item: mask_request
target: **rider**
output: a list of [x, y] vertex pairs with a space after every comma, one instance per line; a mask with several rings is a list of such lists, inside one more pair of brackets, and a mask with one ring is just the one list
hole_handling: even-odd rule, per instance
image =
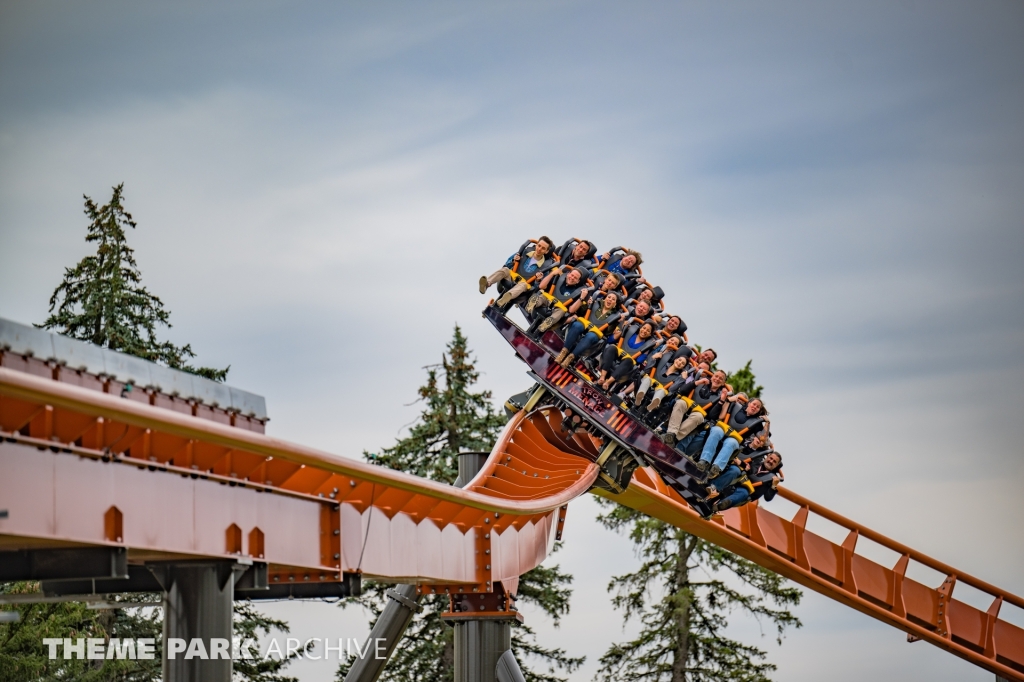
[[542, 333], [555, 326], [567, 314], [574, 314], [586, 300], [588, 293], [584, 273], [579, 269], [573, 267], [553, 270], [541, 281], [538, 292], [531, 296], [526, 307], [527, 316], [537, 314], [530, 330], [537, 329]]
[[603, 272], [613, 273], [619, 276], [627, 290], [630, 291], [637, 286], [642, 278], [640, 267], [642, 259], [641, 253], [623, 247], [616, 247], [599, 256], [594, 273], [599, 276]]
[[644, 301], [648, 303], [652, 310], [653, 314], [659, 315], [664, 311], [664, 307], [663, 303], [664, 293], [660, 287], [650, 287], [646, 285], [641, 285], [634, 290], [633, 305], [638, 301]]
[[[648, 390], [652, 385], [656, 388], [650, 403], [647, 407], [647, 412], [653, 412], [659, 408], [666, 396], [675, 394], [685, 385], [688, 366], [688, 357], [680, 352], [673, 355], [666, 355], [641, 380], [640, 389], [637, 393], [635, 401], [636, 406], [641, 405]], [[671, 359], [668, 363], [664, 361]]]
[[558, 248], [555, 254], [559, 259], [562, 265], [590, 270], [596, 267], [597, 248], [593, 243], [588, 240], [582, 240], [575, 238], [571, 238]]
[[694, 359], [695, 364], [705, 363], [711, 368], [717, 358], [717, 353], [713, 348], [708, 348], [700, 351]]
[[666, 431], [662, 438], [667, 445], [672, 445], [692, 434], [705, 420], [709, 415], [718, 410], [721, 404], [729, 395], [726, 385], [726, 373], [720, 370], [714, 372], [709, 379], [703, 375], [704, 371], [698, 368], [691, 376], [691, 380], [680, 388], [678, 397], [673, 407]]
[[709, 478], [717, 477], [736, 451], [748, 440], [753, 439], [760, 431], [765, 430], [768, 424], [767, 411], [759, 397], [747, 400], [745, 395], [737, 394], [729, 397], [716, 424], [710, 429], [697, 465], [699, 470], [704, 471], [710, 467]]
[[502, 280], [513, 280], [515, 284], [498, 299], [497, 305], [502, 308], [526, 292], [534, 281], [538, 280], [557, 265], [558, 261], [555, 255], [550, 253], [554, 246], [552, 240], [545, 235], [535, 241], [529, 240], [522, 245], [519, 250], [508, 259], [503, 267], [488, 276], [481, 276], [479, 283], [480, 294], [485, 293], [490, 286]]
[[709, 483], [707, 487], [709, 500], [718, 497], [713, 504], [714, 511], [719, 512], [729, 508], [737, 507], [763, 497], [767, 502], [774, 498], [779, 484], [784, 478], [781, 471], [782, 461], [781, 455], [772, 448], [765, 437], [762, 447], [748, 456], [736, 459], [717, 477]]
[[661, 337], [669, 337], [677, 334], [681, 336], [684, 342], [687, 340], [686, 333], [688, 328], [685, 322], [677, 315], [673, 315], [668, 318], [657, 332]]
[[654, 328], [658, 320], [651, 316], [653, 312], [650, 303], [644, 300], [637, 300], [633, 299], [626, 302], [626, 309], [631, 318], [642, 321], [652, 321], [652, 329]]
[[654, 323], [634, 318], [617, 330], [617, 342], [606, 346], [602, 354], [598, 384], [607, 391], [616, 384], [625, 380], [636, 364], [643, 362], [650, 351], [658, 345], [659, 341], [654, 334]]
[[[602, 280], [595, 293], [595, 296], [599, 295], [602, 296], [609, 292], [615, 292], [619, 301], [624, 300], [624, 288], [620, 286], [621, 279], [616, 275], [607, 274]], [[557, 326], [566, 316], [564, 311], [560, 314], [555, 316], [555, 320], [546, 319], [541, 323], [539, 329], [542, 333]], [[588, 280], [586, 287], [581, 289], [578, 294], [578, 301], [586, 302], [590, 294], [594, 291], [595, 285], [592, 280]], [[578, 305], [573, 308], [573, 306], [569, 306], [573, 310], [567, 312], [574, 316], [580, 306]], [[559, 312], [556, 307], [555, 313]], [[593, 297], [589, 299], [593, 301]]]
[[610, 291], [603, 294], [595, 294], [591, 303], [583, 317], [577, 316], [568, 327], [563, 348], [556, 358], [556, 362], [567, 369], [576, 359], [601, 342], [609, 331], [615, 328], [622, 316], [623, 312], [619, 305], [619, 297], [616, 292]]

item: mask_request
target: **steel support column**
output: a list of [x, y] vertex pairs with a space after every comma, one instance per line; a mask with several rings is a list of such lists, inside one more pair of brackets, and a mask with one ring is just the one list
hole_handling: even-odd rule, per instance
[[[379, 677], [420, 606], [418, 604], [419, 596], [416, 592], [416, 586], [402, 584], [387, 592], [389, 601], [375, 623], [367, 641], [364, 656], [355, 660], [344, 682], [375, 682]], [[375, 645], [378, 641], [382, 641], [383, 656], [378, 658], [378, 649]]]
[[[163, 639], [164, 643], [163, 682], [231, 682], [232, 670], [231, 652], [234, 581], [249, 567], [228, 560], [150, 565], [151, 569], [164, 589]], [[183, 641], [185, 650], [171, 650], [172, 639]]]
[[[477, 620], [461, 620], [454, 623], [454, 640], [455, 682], [498, 682], [498, 663], [502, 661], [503, 682], [517, 682], [522, 676], [511, 650], [511, 619], [499, 619], [490, 618]], [[464, 453], [459, 455], [459, 481], [464, 486], [482, 468], [486, 458], [476, 453]], [[512, 677], [507, 676], [510, 670], [515, 670]], [[519, 678], [513, 677], [518, 672]]]
[[[375, 623], [368, 638], [365, 656], [355, 660], [344, 682], [376, 682], [416, 613], [420, 609], [418, 602], [420, 598], [414, 585], [399, 585], [394, 589], [388, 591], [389, 601]], [[461, 488], [465, 486], [483, 466], [488, 454], [472, 452], [459, 454], [459, 473], [454, 485]], [[383, 657], [376, 657], [377, 641], [382, 641]]]
[[454, 623], [455, 682], [497, 682], [498, 661], [506, 654], [511, 658], [511, 620], [467, 620]]

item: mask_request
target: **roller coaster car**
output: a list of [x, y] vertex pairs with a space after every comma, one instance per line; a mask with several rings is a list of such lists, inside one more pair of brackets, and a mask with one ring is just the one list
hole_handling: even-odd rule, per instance
[[714, 513], [706, 499], [704, 476], [687, 457], [662, 442], [649, 427], [630, 413], [625, 403], [618, 403], [591, 385], [589, 380], [573, 369], [565, 369], [555, 363], [554, 356], [561, 348], [561, 340], [551, 332], [546, 333], [539, 342], [532, 339], [493, 305], [484, 310], [483, 314], [512, 346], [518, 355], [531, 368], [529, 373], [539, 386], [509, 399], [505, 407], [510, 412], [537, 407], [542, 401], [579, 416], [586, 427], [603, 440], [605, 447], [597, 461], [604, 471], [603, 486], [616, 493], [624, 491], [637, 465], [652, 466], [672, 488], [694, 509], [706, 519]]

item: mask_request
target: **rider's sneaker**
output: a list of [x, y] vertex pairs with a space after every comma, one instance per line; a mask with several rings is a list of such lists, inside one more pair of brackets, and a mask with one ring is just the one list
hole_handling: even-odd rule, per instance
[[666, 445], [673, 446], [677, 443], [677, 437], [672, 433], [666, 433], [664, 434], [660, 434], [659, 437]]
[[708, 476], [709, 478], [713, 479], [717, 477], [721, 474], [721, 469], [717, 465], [713, 465], [710, 470]]
[[558, 353], [555, 359], [556, 364], [561, 365], [567, 355], [569, 354], [568, 349], [564, 348]]
[[703, 472], [707, 470], [710, 463], [704, 460], [700, 460], [695, 463], [699, 471]]
[[481, 276], [479, 280], [479, 290], [480, 294], [485, 294], [489, 285], [488, 284], [486, 276]]

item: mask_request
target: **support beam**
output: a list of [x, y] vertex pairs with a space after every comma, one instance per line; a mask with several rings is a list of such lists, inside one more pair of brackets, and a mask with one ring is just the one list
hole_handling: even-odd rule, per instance
[[[232, 673], [231, 648], [234, 587], [236, 579], [248, 569], [248, 565], [227, 561], [200, 561], [182, 563], [150, 564], [149, 568], [164, 589], [164, 643], [163, 682], [231, 682]], [[187, 650], [194, 640], [200, 640], [208, 658], [184, 658]], [[184, 640], [185, 651], [171, 651], [170, 643], [171, 639]], [[226, 654], [220, 657], [226, 645]]]
[[[234, 586], [234, 598], [254, 600], [315, 599], [357, 596], [361, 593], [361, 575], [357, 573], [344, 573], [342, 581], [333, 581], [302, 583], [268, 584], [266, 562], [253, 562], [237, 580]], [[41, 584], [43, 594], [48, 597], [71, 595], [83, 596], [134, 593], [163, 592], [164, 588], [153, 572], [145, 566], [130, 564], [127, 568], [127, 578], [113, 579], [43, 580]]]
[[[498, 682], [499, 661], [505, 675], [512, 675], [501, 682], [516, 682], [523, 677], [511, 651], [511, 622], [516, 619], [516, 614], [507, 618], [461, 619], [454, 622], [454, 640], [455, 682]], [[459, 454], [459, 481], [464, 485], [475, 476], [485, 463], [485, 457], [479, 457], [474, 453]], [[529, 402], [534, 404], [543, 392], [543, 388], [537, 388]]]
[[122, 578], [65, 579], [59, 580], [42, 580], [41, 585], [41, 591], [47, 596], [81, 595], [125, 593], [156, 592], [162, 592], [163, 588], [152, 572], [142, 565], [128, 565], [127, 570], [127, 576]]
[[[376, 682], [416, 613], [421, 609], [418, 603], [420, 598], [415, 585], [398, 585], [395, 589], [387, 591], [389, 601], [375, 623], [369, 636], [366, 656], [355, 660], [344, 682]], [[459, 454], [459, 473], [454, 485], [461, 488], [465, 486], [482, 467], [487, 458], [487, 453], [469, 452]], [[383, 641], [384, 657], [376, 658], [377, 647], [371, 645], [378, 641]]]
[[[375, 682], [379, 677], [417, 611], [421, 609], [415, 585], [399, 585], [393, 590], [388, 590], [389, 602], [375, 623], [369, 636], [365, 656], [355, 660], [344, 682]], [[383, 641], [384, 656], [377, 658], [377, 648], [374, 644], [378, 641]]]
[[[522, 674], [511, 651], [511, 620], [468, 620], [455, 623], [455, 682], [498, 682], [499, 662], [507, 674], [513, 670], [522, 678]], [[510, 680], [516, 680], [512, 672]]]
[[127, 551], [121, 547], [77, 547], [73, 548], [20, 550], [0, 552], [0, 582], [79, 579], [109, 579], [120, 580], [128, 578]]
[[318, 599], [357, 596], [361, 595], [361, 574], [355, 573], [344, 573], [342, 582], [295, 583], [275, 584], [254, 589], [240, 587], [244, 578], [236, 585], [235, 594], [236, 599], [267, 600], [292, 599]]
[[496, 670], [496, 676], [497, 682], [526, 682], [525, 678], [511, 650], [507, 650], [499, 658]]
[[465, 452], [458, 455], [458, 476], [454, 484], [455, 487], [461, 488], [466, 486], [476, 475], [483, 467], [490, 453], [482, 452]]

